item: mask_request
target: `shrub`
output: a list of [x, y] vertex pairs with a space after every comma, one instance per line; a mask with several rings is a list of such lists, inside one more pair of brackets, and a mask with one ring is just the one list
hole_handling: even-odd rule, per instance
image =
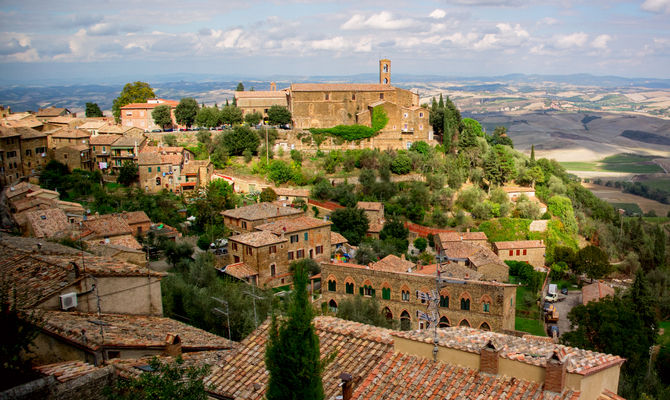
[[290, 166], [286, 163], [280, 160], [273, 160], [270, 164], [268, 170], [268, 178], [273, 182], [277, 184], [282, 184], [288, 182], [292, 176], [292, 172]]
[[411, 170], [412, 166], [411, 160], [407, 154], [403, 153], [399, 153], [393, 160], [391, 164], [391, 171], [396, 174], [401, 175], [408, 174]]
[[385, 111], [381, 106], [373, 107], [371, 119], [372, 121], [371, 126], [372, 124], [372, 129], [375, 133], [381, 130], [385, 127], [389, 120], [387, 115]]
[[313, 134], [327, 134], [338, 137], [347, 141], [352, 141], [364, 139], [372, 137], [377, 133], [373, 128], [361, 125], [338, 125], [331, 128], [311, 128], [310, 131]]

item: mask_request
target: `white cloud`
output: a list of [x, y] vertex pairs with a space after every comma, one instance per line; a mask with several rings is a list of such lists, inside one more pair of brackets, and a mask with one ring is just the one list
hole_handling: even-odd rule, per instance
[[441, 9], [435, 9], [435, 10], [431, 12], [430, 17], [436, 19], [441, 19], [445, 17], [446, 15], [446, 11]]
[[559, 22], [556, 18], [550, 17], [546, 17], [537, 22], [539, 23], [537, 24], [550, 26], [558, 24]]
[[338, 36], [333, 38], [321, 40], [315, 40], [311, 42], [311, 48], [319, 50], [329, 50], [340, 51], [345, 49], [348, 47], [348, 43], [342, 36]]
[[229, 31], [222, 35], [223, 39], [215, 45], [216, 47], [223, 48], [234, 48], [236, 47], [241, 36], [243, 32], [242, 29], [234, 29]]
[[389, 30], [406, 28], [413, 25], [414, 21], [410, 19], [395, 19], [391, 13], [387, 11], [383, 11], [372, 15], [366, 19], [362, 14], [356, 14], [343, 24], [341, 25], [341, 29], [346, 30], [352, 30], [365, 28], [382, 29], [389, 29]]
[[670, 13], [670, 0], [646, 0], [641, 6], [642, 9], [648, 11], [658, 13], [663, 13], [667, 14]]
[[497, 47], [515, 47], [520, 45], [530, 37], [530, 34], [518, 24], [513, 26], [507, 23], [500, 23], [496, 25], [498, 32], [485, 34], [482, 38], [473, 45], [473, 49], [481, 51], [491, 49]]
[[602, 34], [598, 36], [591, 42], [591, 47], [598, 49], [602, 49], [604, 50], [608, 48], [608, 43], [612, 38], [610, 35], [606, 34]]
[[566, 49], [576, 47], [583, 47], [586, 43], [588, 39], [588, 35], [582, 32], [578, 32], [572, 34], [555, 36], [554, 41], [554, 46], [561, 49]]

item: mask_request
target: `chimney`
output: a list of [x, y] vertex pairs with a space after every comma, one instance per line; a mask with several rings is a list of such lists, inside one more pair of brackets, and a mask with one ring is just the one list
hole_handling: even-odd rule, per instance
[[177, 357], [181, 356], [182, 352], [181, 342], [180, 337], [176, 334], [168, 333], [166, 337], [165, 355], [173, 357]]
[[545, 369], [545, 379], [544, 390], [558, 393], [562, 393], [564, 389], [566, 376], [566, 359], [560, 355], [558, 350], [556, 348], [548, 359], [547, 358]]
[[341, 400], [351, 400], [353, 393], [353, 377], [349, 373], [343, 372], [339, 377], [342, 381], [340, 385], [342, 388], [342, 393]]
[[399, 257], [403, 260], [406, 260], [406, 258], [405, 254], [401, 254], [401, 257]]
[[493, 340], [494, 339], [490, 339], [480, 350], [480, 366], [479, 370], [482, 372], [494, 375], [498, 375], [498, 368], [499, 356], [501, 349]]

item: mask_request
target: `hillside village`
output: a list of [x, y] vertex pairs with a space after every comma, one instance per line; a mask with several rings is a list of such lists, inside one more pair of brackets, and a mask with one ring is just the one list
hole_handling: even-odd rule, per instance
[[[269, 381], [265, 354], [275, 322], [267, 316], [286, 312], [285, 298], [294, 288], [295, 271], [308, 270], [308, 291], [322, 358], [329, 359], [322, 372], [326, 399], [454, 398], [623, 399], [644, 392], [659, 399], [670, 392], [670, 285], [666, 226], [652, 218], [628, 217], [594, 195], [555, 161], [517, 152], [504, 127], [487, 132], [476, 120], [462, 117], [453, 102], [441, 95], [421, 105], [418, 93], [392, 86], [391, 60], [379, 60], [379, 84], [298, 83], [265, 91], [237, 90], [234, 97], [206, 107], [193, 99], [161, 99], [144, 83], [127, 84], [115, 103], [114, 116], [78, 116], [61, 107], [22, 113], [0, 108], [0, 168], [2, 305], [6, 321], [31, 333], [29, 343], [15, 345], [24, 357], [10, 376], [18, 385], [4, 385], [2, 398], [105, 398], [101, 388], [151, 372], [152, 357], [210, 369], [202, 376], [209, 399], [265, 399]], [[144, 98], [131, 97], [137, 88], [144, 90]]]

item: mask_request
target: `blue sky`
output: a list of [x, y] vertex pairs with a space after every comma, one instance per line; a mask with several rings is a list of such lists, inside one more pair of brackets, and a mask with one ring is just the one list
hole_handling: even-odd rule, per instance
[[346, 75], [375, 72], [380, 56], [392, 59], [393, 73], [456, 76], [488, 76], [514, 73], [559, 74], [582, 73], [636, 77], [670, 78], [670, 0], [619, 1], [615, 0], [532, 0], [340, 1], [168, 0], [156, 1], [76, 0], [55, 2], [30, 0], [14, 1], [0, 0], [0, 67], [4, 82], [57, 78], [88, 83], [99, 81], [180, 73], [218, 74], [261, 78], [273, 75]]

